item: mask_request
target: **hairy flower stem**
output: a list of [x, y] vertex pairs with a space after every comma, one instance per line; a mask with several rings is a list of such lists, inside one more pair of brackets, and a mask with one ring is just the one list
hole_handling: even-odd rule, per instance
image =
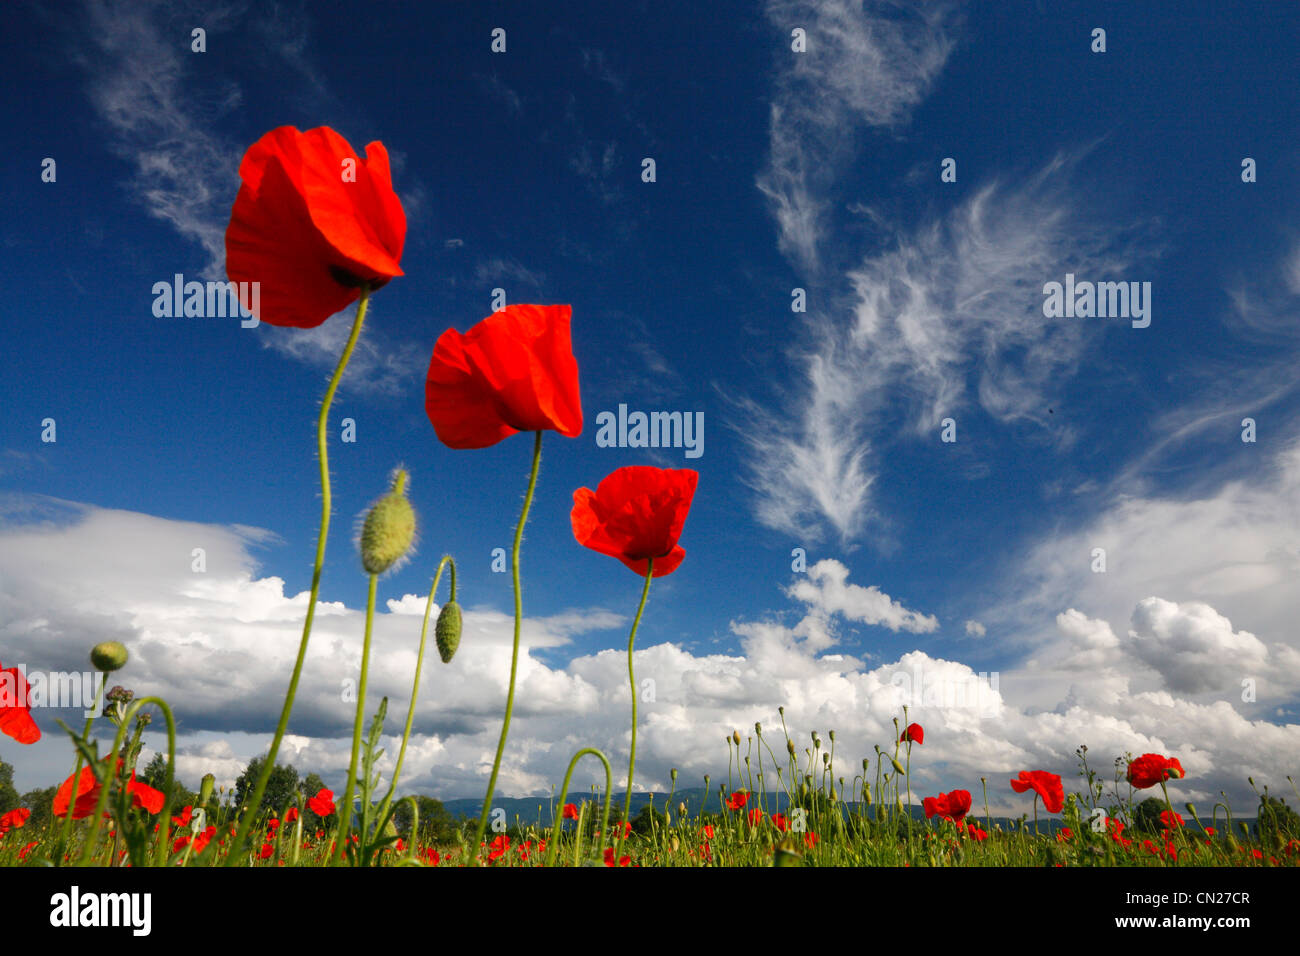
[[648, 565], [639, 606], [630, 631], [628, 646], [628, 673], [631, 693], [632, 717], [629, 767], [622, 819], [616, 849], [616, 857], [620, 856], [622, 847], [630, 820], [630, 809], [636, 754], [637, 724], [638, 720], [637, 693], [633, 662], [633, 653], [635, 638], [646, 603], [650, 584], [652, 579], [654, 559], [650, 557]]
[[225, 864], [232, 867], [240, 859], [242, 850], [273, 771], [280, 746], [287, 729], [309, 642], [317, 600], [331, 514], [331, 493], [326, 436], [329, 413], [335, 393], [361, 333], [367, 309], [370, 289], [363, 283], [352, 329], [322, 402], [317, 428], [318, 457], [322, 490], [322, 511], [308, 607], [298, 653], [276, 731], [248, 805], [248, 811], [242, 815]]
[[[567, 769], [559, 802], [554, 826], [545, 862], [546, 866], [552, 866], [558, 849], [563, 817], [563, 812], [572, 774], [580, 758], [588, 754], [596, 756], [604, 766], [606, 783], [602, 827], [602, 833], [606, 833], [608, 829], [612, 791], [612, 771], [608, 760], [600, 750], [593, 748], [584, 748], [573, 756]], [[575, 845], [580, 846], [585, 818], [585, 812], [580, 812], [575, 831]], [[575, 849], [575, 865], [577, 865], [577, 853]]]
[[[381, 805], [376, 818], [382, 823], [386, 818], [402, 769], [408, 741], [412, 730], [423, 660], [425, 653], [430, 616], [434, 601], [444, 569], [450, 567], [450, 601], [456, 601], [456, 570], [454, 560], [449, 556], [444, 556], [439, 563], [427, 600], [413, 681], [413, 687], [408, 709], [408, 713], [397, 760], [388, 791]], [[414, 836], [412, 842], [413, 847], [415, 843]]]
[[535, 433], [533, 457], [529, 481], [524, 502], [514, 538], [511, 562], [514, 592], [515, 616], [511, 667], [504, 720], [479, 822], [471, 851], [477, 862], [479, 848], [483, 841], [491, 808], [491, 804], [508, 735], [512, 715], [516, 682], [522, 614], [519, 556], [523, 533], [534, 494], [539, 469], [542, 439], [542, 430]]
[[[53, 863], [56, 867], [63, 865], [63, 856], [67, 853], [73, 822], [73, 810], [76, 800], [79, 795], [80, 777], [83, 766], [83, 758], [79, 748], [72, 778], [73, 789], [69, 806], [58, 841], [55, 847]], [[102, 713], [107, 676], [107, 672], [101, 672], [99, 686], [90, 715], [87, 719], [81, 740], [88, 742], [94, 719]]]
[[[378, 575], [371, 573], [369, 577], [365, 624], [359, 683], [357, 691], [357, 703], [354, 721], [354, 729], [350, 764], [343, 802], [338, 809], [338, 822], [335, 845], [330, 863], [335, 866], [341, 857], [350, 834], [352, 822], [352, 809], [363, 728], [374, 611]], [[367, 798], [363, 796], [363, 805], [369, 806]]]

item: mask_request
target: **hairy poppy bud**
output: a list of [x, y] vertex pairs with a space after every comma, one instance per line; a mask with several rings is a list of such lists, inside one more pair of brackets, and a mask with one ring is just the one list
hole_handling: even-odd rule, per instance
[[787, 749], [790, 755], [793, 757], [797, 754], [793, 742], [787, 739]]
[[906, 771], [903, 765], [895, 758], [891, 758], [891, 762], [896, 772], [901, 775], [906, 775]]
[[202, 778], [200, 791], [198, 805], [202, 806], [206, 806], [212, 795], [215, 784], [215, 776], [209, 773]]
[[741, 739], [738, 730], [734, 730], [732, 735], [732, 739], [737, 747], [740, 747]]
[[791, 838], [785, 838], [774, 850], [773, 867], [802, 866], [802, 857], [797, 848], [797, 844]]
[[676, 768], [671, 768], [670, 773], [671, 780], [675, 781], [677, 778], [678, 772]]
[[864, 783], [864, 798], [865, 802], [868, 807], [872, 806], [873, 801], [870, 786]]
[[382, 574], [407, 555], [413, 544], [416, 524], [414, 511], [406, 496], [407, 472], [399, 467], [394, 474], [391, 489], [373, 505], [364, 518], [359, 542], [363, 567], [369, 574]]
[[96, 644], [92, 649], [90, 656], [92, 664], [97, 670], [107, 673], [121, 669], [127, 663], [128, 651], [122, 643], [113, 641]]
[[761, 736], [761, 723], [756, 721], [755, 725], [755, 729], [756, 735]]
[[440, 611], [436, 624], [436, 641], [440, 656], [444, 663], [449, 663], [457, 650], [462, 632], [462, 615], [458, 603], [450, 600]]

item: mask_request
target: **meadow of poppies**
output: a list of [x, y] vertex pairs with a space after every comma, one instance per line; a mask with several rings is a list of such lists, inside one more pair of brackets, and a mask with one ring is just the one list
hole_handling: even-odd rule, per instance
[[[1209, 807], [1175, 806], [1168, 784], [1186, 776], [1177, 755], [1149, 753], [1118, 761], [1113, 780], [1090, 768], [1085, 748], [1055, 768], [1025, 768], [1013, 778], [970, 781], [968, 788], [929, 794], [912, 790], [912, 770], [925, 754], [925, 729], [901, 713], [895, 738], [849, 760], [812, 732], [810, 745], [781, 718], [781, 735], [731, 733], [726, 782], [704, 778], [705, 804], [691, 809], [670, 794], [648, 813], [631, 815], [638, 723], [634, 645], [655, 579], [691, 568], [681, 538], [699, 487], [695, 470], [623, 466], [572, 492], [571, 531], [577, 544], [621, 562], [630, 572], [627, 602], [637, 601], [627, 643], [630, 746], [625, 755], [580, 748], [545, 816], [494, 825], [493, 801], [514, 711], [527, 564], [521, 547], [545, 447], [556, 454], [584, 429], [580, 375], [570, 339], [576, 318], [565, 304], [514, 304], [483, 318], [463, 333], [449, 327], [432, 346], [425, 386], [425, 409], [435, 438], [452, 450], [484, 449], [523, 433], [515, 444], [531, 464], [510, 552], [514, 607], [513, 654], [498, 744], [478, 817], [449, 840], [428, 844], [394, 826], [399, 806], [414, 800], [397, 798], [435, 601], [445, 572], [449, 589], [432, 628], [441, 665], [453, 667], [463, 633], [454, 557], [441, 558], [430, 590], [401, 748], [389, 780], [374, 770], [387, 702], [366, 699], [377, 579], [410, 555], [419, 522], [406, 493], [411, 476], [402, 468], [375, 477], [376, 498], [358, 534], [359, 564], [370, 582], [347, 786], [341, 794], [326, 790], [268, 813], [241, 810], [205, 778], [197, 803], [174, 806], [175, 713], [167, 701], [110, 688], [114, 675], [130, 669], [130, 649], [111, 641], [88, 650], [100, 678], [96, 717], [67, 730], [69, 775], [53, 799], [50, 822], [37, 830], [27, 808], [0, 815], [0, 863], [12, 866], [520, 866], [1049, 865], [1289, 867], [1300, 863], [1300, 834], [1283, 818], [1243, 825], [1226, 802]], [[314, 328], [354, 306], [349, 334], [320, 405], [317, 432], [321, 509], [311, 586], [301, 639], [270, 748], [245, 806], [259, 807], [289, 725], [311, 638], [332, 511], [327, 429], [334, 394], [364, 329], [368, 303], [389, 282], [402, 277], [406, 218], [392, 183], [388, 150], [376, 141], [359, 154], [335, 130], [282, 127], [268, 132], [245, 152], [225, 238], [228, 279], [261, 294], [243, 303], [271, 326]], [[150, 724], [167, 735], [166, 785], [160, 790], [137, 779], [142, 736]], [[25, 704], [0, 708], [0, 732], [19, 745], [33, 744], [41, 735]], [[1033, 796], [1033, 812], [1018, 821], [993, 820], [988, 797], [1009, 791]], [[571, 793], [570, 779], [580, 759], [600, 763], [606, 784], [599, 794]], [[7, 669], [15, 685], [24, 680], [17, 668]]]

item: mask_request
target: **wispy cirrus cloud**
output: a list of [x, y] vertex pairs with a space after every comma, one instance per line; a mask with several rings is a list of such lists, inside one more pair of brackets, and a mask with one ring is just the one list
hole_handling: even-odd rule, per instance
[[[861, 127], [893, 127], [906, 121], [912, 109], [922, 101], [952, 52], [955, 3], [903, 3], [855, 0], [769, 0], [766, 10], [770, 22], [782, 32], [785, 49], [771, 104], [768, 163], [758, 178], [758, 186], [769, 201], [779, 227], [781, 249], [806, 273], [818, 274], [829, 203], [825, 195], [852, 154], [853, 131]], [[806, 30], [808, 51], [800, 54], [788, 49], [793, 28]]]
[[872, 435], [883, 413], [901, 413], [914, 434], [930, 432], [946, 416], [975, 405], [999, 421], [1043, 421], [1046, 396], [1074, 374], [1088, 348], [1104, 333], [1105, 324], [1050, 322], [1041, 315], [1043, 280], [1063, 272], [1062, 263], [1083, 274], [1118, 275], [1154, 250], [1139, 250], [1138, 229], [1119, 229], [1079, 214], [1072, 192], [1073, 157], [1061, 155], [1023, 180], [985, 185], [944, 215], [897, 234], [893, 247], [868, 256], [846, 275], [853, 295], [825, 310], [810, 312], [806, 339], [792, 350], [791, 361], [801, 373], [781, 404], [794, 415], [774, 416], [748, 403], [752, 423], [742, 435], [764, 466], [750, 476], [760, 521], [771, 527], [814, 539], [830, 531], [849, 546], [874, 517]]
[[[85, 29], [78, 36], [93, 45], [94, 55], [75, 55], [90, 75], [86, 94], [110, 132], [109, 148], [135, 168], [130, 187], [151, 215], [167, 222], [184, 238], [197, 242], [209, 257], [203, 269], [204, 278], [224, 278], [224, 232], [238, 178], [239, 150], [213, 133], [196, 115], [209, 119], [227, 114], [240, 105], [239, 87], [230, 83], [201, 96], [186, 85], [187, 30], [165, 33], [160, 25], [168, 5], [147, 0], [91, 0], [85, 4]], [[210, 37], [230, 28], [242, 12], [239, 4], [203, 8], [201, 22]]]

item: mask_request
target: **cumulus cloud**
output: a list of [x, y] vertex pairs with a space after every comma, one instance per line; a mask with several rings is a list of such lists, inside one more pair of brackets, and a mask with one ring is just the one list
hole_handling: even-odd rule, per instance
[[[1161, 674], [1126, 676], [1141, 659], [1103, 623], [1070, 609], [1055, 619], [1060, 655], [1084, 694], [1062, 696], [1043, 709], [1032, 701], [1044, 673], [1028, 664], [989, 673], [921, 650], [881, 651], [873, 639], [839, 636], [841, 622], [863, 623], [900, 633], [925, 633], [936, 620], [850, 579], [844, 564], [824, 560], [788, 587], [799, 620], [736, 620], [737, 654], [694, 654], [675, 642], [646, 646], [635, 655], [642, 696], [637, 787], [665, 789], [673, 766], [683, 787], [720, 773], [721, 735], [763, 724], [765, 736], [779, 735], [779, 706], [801, 750], [811, 731], [837, 731], [837, 770], [848, 777], [875, 745], [890, 742], [903, 707], [927, 729], [925, 748], [913, 756], [914, 792], [972, 786], [987, 776], [994, 811], [1028, 807], [997, 780], [1021, 769], [1049, 769], [1071, 778], [1073, 749], [1086, 741], [1093, 756], [1156, 751], [1178, 754], [1190, 774], [1174, 788], [1175, 799], [1203, 799], [1221, 788], [1246, 804], [1245, 776], [1271, 782], [1300, 751], [1300, 727], [1250, 718], [1226, 700], [1194, 700], [1160, 684]], [[124, 676], [138, 693], [159, 693], [176, 704], [181, 725], [179, 772], [190, 787], [210, 771], [227, 787], [269, 740], [295, 650], [307, 594], [288, 595], [280, 578], [258, 576], [252, 550], [271, 539], [263, 531], [176, 521], [37, 498], [10, 496], [0, 501], [0, 658], [41, 669], [79, 669], [88, 644], [110, 636], [128, 642], [133, 658]], [[548, 794], [575, 750], [591, 745], [621, 755], [628, 745], [626, 661], [622, 647], [572, 655], [565, 665], [542, 663], [535, 651], [564, 648], [579, 634], [624, 627], [624, 617], [601, 609], [578, 609], [524, 622], [516, 713], [499, 787], [502, 795]], [[494, 608], [468, 608], [460, 652], [450, 667], [427, 660], [403, 787], [450, 798], [479, 795], [492, 761], [509, 667], [512, 617]], [[362, 611], [323, 601], [283, 759], [338, 783], [347, 767], [353, 705], [340, 692], [359, 664]], [[387, 599], [375, 622], [370, 708], [389, 695], [390, 731], [398, 728], [409, 698], [423, 599], [405, 594]], [[1247, 647], [1240, 633], [1201, 610], [1154, 604], [1139, 625], [1164, 639], [1205, 646], [1228, 636]], [[14, 755], [23, 786], [49, 785], [67, 767], [50, 711], [40, 710], [45, 740]], [[208, 573], [191, 571], [191, 548], [207, 548]], [[398, 740], [390, 734], [380, 772], [391, 772]], [[597, 781], [594, 770], [582, 766], [574, 780], [579, 789]], [[1204, 619], [1200, 630], [1178, 622]]]

